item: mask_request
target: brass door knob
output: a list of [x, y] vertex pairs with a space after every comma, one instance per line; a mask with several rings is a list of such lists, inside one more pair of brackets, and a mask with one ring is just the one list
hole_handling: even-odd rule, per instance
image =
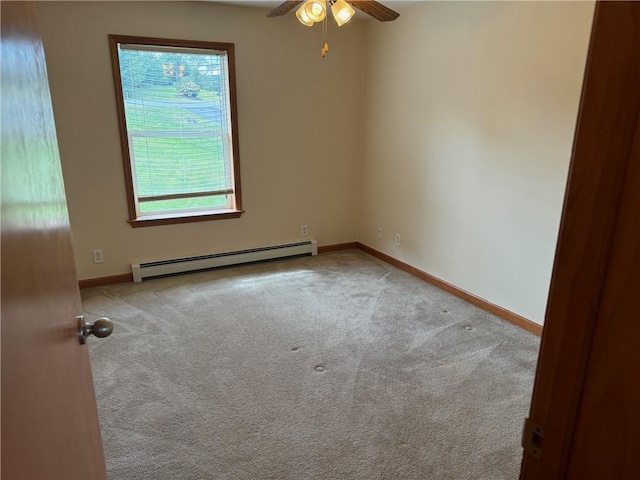
[[80, 344], [84, 345], [88, 336], [93, 335], [99, 338], [104, 338], [109, 336], [113, 330], [113, 324], [111, 320], [105, 317], [99, 318], [92, 324], [86, 322], [83, 315], [76, 317], [78, 322], [78, 336]]

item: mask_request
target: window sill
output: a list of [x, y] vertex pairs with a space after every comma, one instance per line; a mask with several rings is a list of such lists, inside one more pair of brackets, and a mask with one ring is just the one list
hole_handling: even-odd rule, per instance
[[163, 225], [219, 220], [235, 218], [239, 218], [244, 212], [244, 210], [218, 210], [209, 212], [203, 211], [184, 213], [175, 213], [148, 215], [127, 221], [134, 228]]

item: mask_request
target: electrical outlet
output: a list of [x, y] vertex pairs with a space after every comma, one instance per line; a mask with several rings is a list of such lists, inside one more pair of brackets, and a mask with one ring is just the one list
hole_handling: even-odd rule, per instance
[[401, 238], [400, 234], [395, 233], [395, 240], [394, 242], [396, 246], [400, 246]]
[[104, 252], [100, 249], [98, 250], [94, 250], [92, 251], [93, 261], [94, 264], [99, 264], [104, 262], [103, 253]]
[[378, 239], [382, 239], [383, 237], [383, 229], [382, 227], [378, 227], [378, 230], [377, 235]]
[[308, 229], [307, 225], [302, 225], [301, 228], [301, 236], [307, 236], [308, 234]]

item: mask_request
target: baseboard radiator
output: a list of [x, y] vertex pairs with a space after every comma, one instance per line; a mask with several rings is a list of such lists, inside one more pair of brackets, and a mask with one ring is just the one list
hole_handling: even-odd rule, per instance
[[317, 255], [317, 240], [278, 245], [199, 256], [131, 264], [134, 282], [140, 282], [146, 278], [215, 268], [289, 257]]

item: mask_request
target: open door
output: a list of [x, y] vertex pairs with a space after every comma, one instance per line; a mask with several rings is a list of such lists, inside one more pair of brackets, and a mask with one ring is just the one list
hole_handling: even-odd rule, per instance
[[2, 123], [1, 146], [2, 187], [1, 220], [1, 355], [2, 423], [1, 427], [2, 475], [5, 479], [107, 479], [87, 347], [80, 344], [75, 316], [82, 312], [74, 262], [66, 203], [42, 43], [35, 22], [35, 11], [32, 2], [3, 2], [1, 16], [1, 107]]
[[523, 440], [525, 450], [521, 478], [527, 480], [580, 479], [614, 480], [637, 479], [640, 471], [640, 280], [640, 2], [599, 2], [596, 8], [571, 166], [529, 419]]

